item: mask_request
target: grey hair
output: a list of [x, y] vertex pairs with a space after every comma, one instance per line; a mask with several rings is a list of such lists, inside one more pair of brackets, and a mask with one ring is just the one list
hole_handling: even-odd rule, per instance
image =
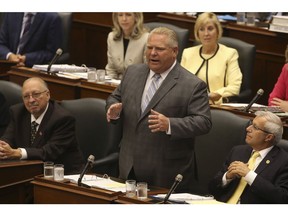
[[275, 137], [272, 144], [275, 145], [279, 142], [282, 137], [283, 133], [283, 124], [281, 120], [278, 116], [271, 112], [267, 111], [257, 111], [255, 114], [256, 116], [265, 118], [267, 120], [265, 124], [264, 125], [264, 130], [265, 130], [273, 134]]
[[168, 36], [168, 45], [172, 48], [178, 47], [178, 40], [176, 32], [166, 27], [158, 27], [154, 29], [150, 32], [150, 33], [148, 37], [148, 41], [150, 39], [151, 35], [156, 34], [164, 35]]

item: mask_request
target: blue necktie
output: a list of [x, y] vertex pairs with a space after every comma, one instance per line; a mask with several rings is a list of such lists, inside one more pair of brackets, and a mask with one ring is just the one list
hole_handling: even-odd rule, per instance
[[141, 109], [143, 113], [149, 103], [150, 101], [153, 97], [159, 86], [159, 81], [161, 77], [161, 75], [159, 74], [154, 74], [152, 78], [151, 84], [150, 85], [146, 93], [146, 95], [142, 103]]
[[22, 36], [20, 39], [18, 49], [18, 53], [20, 54], [24, 54], [22, 53], [23, 51], [24, 45], [25, 45], [28, 39], [28, 33], [30, 29], [31, 25], [32, 18], [34, 15], [30, 13], [29, 13], [25, 16], [27, 16], [27, 19], [24, 25], [24, 28]]

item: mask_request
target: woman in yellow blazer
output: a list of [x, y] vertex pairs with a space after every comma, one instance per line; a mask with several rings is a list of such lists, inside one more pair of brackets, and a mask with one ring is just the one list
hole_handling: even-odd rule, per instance
[[206, 12], [201, 14], [200, 14], [195, 23], [194, 32], [196, 40], [202, 43], [200, 45], [193, 47], [184, 49], [181, 62], [182, 66], [191, 72], [195, 74], [201, 79], [206, 82], [210, 101], [211, 104], [222, 104], [223, 98], [240, 94], [239, 93], [242, 80], [242, 74], [238, 64], [238, 54], [237, 50], [218, 43], [219, 38], [221, 38], [223, 30], [217, 16], [213, 13]]
[[105, 69], [110, 77], [116, 79], [122, 79], [123, 74], [127, 67], [132, 64], [145, 63], [145, 57], [144, 53], [149, 32], [144, 28], [143, 23], [143, 13], [136, 13], [120, 12], [118, 13], [113, 13], [112, 18], [114, 27], [112, 32], [110, 32], [108, 36], [107, 43], [108, 48], [107, 55], [108, 62]]

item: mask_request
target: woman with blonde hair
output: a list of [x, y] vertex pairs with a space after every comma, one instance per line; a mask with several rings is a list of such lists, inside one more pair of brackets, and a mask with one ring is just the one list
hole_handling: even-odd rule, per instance
[[137, 64], [145, 62], [145, 57], [144, 53], [146, 46], [147, 39], [149, 34], [143, 24], [143, 13], [118, 12], [112, 14], [113, 25], [114, 25], [112, 32], [109, 33], [107, 41], [107, 56], [108, 62], [105, 69], [110, 77], [116, 79], [122, 79], [123, 74], [128, 66], [132, 64]]
[[217, 17], [214, 13], [207, 12], [200, 14], [195, 23], [194, 31], [195, 39], [202, 44], [196, 46], [184, 49], [181, 62], [181, 65], [192, 73], [196, 75], [201, 79], [206, 82], [210, 101], [211, 104], [218, 104], [222, 103], [223, 99], [230, 96], [234, 96], [239, 94], [240, 88], [242, 81], [242, 74], [238, 62], [238, 58], [239, 56], [237, 50], [218, 43], [218, 41], [222, 36], [223, 31], [220, 23]]

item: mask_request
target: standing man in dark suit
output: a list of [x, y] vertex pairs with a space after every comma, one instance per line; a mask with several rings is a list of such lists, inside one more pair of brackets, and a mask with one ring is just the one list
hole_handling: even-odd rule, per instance
[[[283, 129], [282, 123], [279, 117], [270, 112], [258, 111], [256, 113], [256, 117], [247, 129], [246, 142], [249, 145], [240, 145], [233, 148], [221, 170], [216, 175], [210, 183], [209, 188], [211, 194], [219, 201], [230, 203], [253, 204], [288, 204], [288, 154], [276, 145], [282, 137]], [[259, 152], [259, 156], [255, 160], [254, 168], [248, 168], [247, 163], [251, 155], [255, 154]], [[239, 198], [234, 192], [239, 190], [239, 182], [243, 182], [245, 186], [243, 191]]]
[[[24, 66], [31, 67], [35, 64], [46, 64], [50, 62], [55, 54], [57, 49], [61, 47], [63, 34], [61, 19], [57, 13], [5, 13], [0, 33], [0, 59], [8, 60], [18, 62], [18, 66]], [[31, 22], [31, 25], [27, 24]]]
[[[65, 174], [80, 173], [83, 167], [84, 161], [75, 137], [75, 119], [65, 110], [56, 103], [50, 100], [50, 93], [46, 83], [42, 79], [34, 77], [26, 80], [23, 84], [22, 92], [24, 104], [18, 104], [11, 107], [11, 119], [6, 131], [0, 140], [0, 159], [24, 159], [50, 161], [57, 163], [64, 164]], [[36, 136], [32, 135], [32, 124], [36, 123]]]
[[[177, 174], [183, 174], [183, 180], [179, 186], [177, 191], [184, 191], [189, 192], [195, 177], [194, 150], [193, 148], [195, 136], [207, 133], [211, 127], [210, 112], [206, 84], [188, 71], [179, 65], [176, 60], [178, 52], [178, 43], [176, 33], [168, 28], [161, 27], [153, 30], [148, 36], [146, 55], [147, 64], [139, 64], [128, 67], [120, 84], [110, 96], [107, 100], [107, 121], [116, 120], [120, 117], [123, 121], [123, 134], [120, 146], [120, 157], [119, 161], [120, 171], [120, 178], [126, 179], [131, 178], [140, 181], [145, 181], [151, 185], [170, 188]], [[147, 95], [151, 94], [150, 83], [154, 82], [158, 82], [158, 89], [150, 101], [147, 101]]]

